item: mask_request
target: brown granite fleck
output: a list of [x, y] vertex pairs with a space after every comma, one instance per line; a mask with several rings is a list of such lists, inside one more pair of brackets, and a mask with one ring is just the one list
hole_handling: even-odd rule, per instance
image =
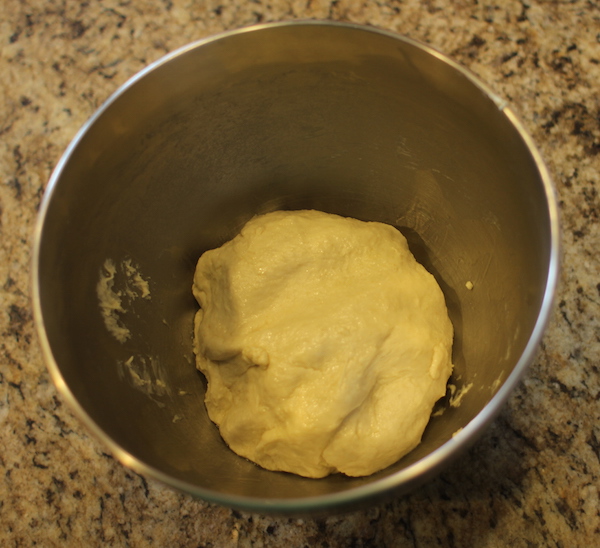
[[[589, 0], [552, 2], [545, 0], [478, 2], [438, 0], [249, 0], [151, 0], [89, 2], [22, 0], [5, 4], [0, 24], [0, 362], [0, 545], [4, 546], [308, 546], [312, 547], [381, 546], [447, 547], [468, 546], [594, 546], [600, 537], [600, 259], [600, 101], [600, 6]], [[275, 518], [238, 512], [193, 499], [145, 479], [120, 465], [93, 440], [60, 399], [43, 364], [34, 333], [30, 307], [29, 270], [33, 223], [50, 172], [78, 128], [115, 89], [141, 68], [179, 46], [220, 31], [256, 23], [298, 18], [330, 19], [375, 25], [408, 35], [444, 51], [479, 75], [514, 107], [540, 147], [556, 182], [563, 224], [563, 269], [557, 308], [537, 359], [501, 414], [475, 446], [436, 479], [407, 496], [349, 514], [316, 519]]]

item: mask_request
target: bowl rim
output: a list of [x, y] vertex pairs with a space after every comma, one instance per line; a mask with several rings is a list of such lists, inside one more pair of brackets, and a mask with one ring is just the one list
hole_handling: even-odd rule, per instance
[[[534, 358], [553, 310], [560, 269], [560, 237], [559, 212], [555, 188], [548, 169], [531, 136], [510, 106], [474, 73], [430, 45], [392, 31], [362, 24], [321, 20], [300, 20], [263, 23], [221, 32], [195, 41], [176, 49], [150, 64], [120, 85], [80, 128], [62, 155], [52, 173], [41, 202], [33, 234], [31, 281], [34, 322], [44, 361], [58, 391], [78, 418], [94, 436], [124, 466], [164, 484], [209, 502], [253, 512], [280, 513], [301, 513], [332, 510], [355, 505], [386, 494], [410, 490], [434, 475], [447, 463], [472, 445], [498, 413]], [[535, 163], [545, 194], [550, 231], [547, 280], [537, 318], [527, 344], [513, 370], [483, 409], [460, 431], [440, 447], [406, 468], [368, 483], [326, 495], [282, 499], [276, 498], [261, 498], [223, 493], [195, 485], [175, 478], [147, 464], [127, 451], [109, 437], [85, 410], [68, 386], [53, 355], [45, 328], [40, 296], [41, 292], [39, 274], [41, 248], [44, 224], [54, 193], [63, 170], [86, 133], [115, 101], [149, 73], [191, 50], [245, 33], [267, 31], [275, 28], [300, 26], [329, 27], [377, 34], [403, 42], [433, 56], [460, 73], [485, 94], [507, 118], [517, 132]]]

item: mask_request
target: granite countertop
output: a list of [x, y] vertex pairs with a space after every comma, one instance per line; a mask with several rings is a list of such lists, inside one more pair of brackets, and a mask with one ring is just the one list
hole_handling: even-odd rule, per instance
[[[564, 547], [597, 545], [600, 538], [600, 262], [597, 254], [600, 250], [600, 5], [584, 0], [561, 2], [546, 0], [475, 2], [440, 0], [271, 0], [160, 0], [78, 2], [63, 0], [23, 0], [5, 3], [0, 21], [0, 254], [0, 545], [175, 546], [555, 546]], [[51, 170], [79, 127], [119, 85], [153, 60], [182, 45], [215, 32], [256, 23], [296, 18], [316, 18], [366, 23], [396, 31], [434, 45], [474, 71], [511, 103], [540, 147], [557, 185], [564, 231], [562, 237], [564, 263], [556, 310], [538, 357], [496, 421], [473, 448], [437, 478], [407, 496], [354, 513], [318, 519], [300, 519], [252, 515], [201, 502], [139, 476], [117, 463], [74, 417], [51, 382], [41, 357], [32, 322], [29, 269], [34, 219]]]

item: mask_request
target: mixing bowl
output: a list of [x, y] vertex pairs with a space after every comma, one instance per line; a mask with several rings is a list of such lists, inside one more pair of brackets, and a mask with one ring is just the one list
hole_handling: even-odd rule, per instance
[[[34, 309], [41, 345], [55, 384], [77, 414], [121, 462], [140, 473], [201, 498], [234, 507], [265, 512], [339, 509], [387, 494], [405, 492], [431, 476], [472, 443], [498, 411], [534, 356], [549, 314], [557, 276], [557, 208], [549, 175], [532, 141], [508, 105], [465, 69], [431, 48], [395, 34], [361, 26], [312, 21], [263, 25], [230, 32], [191, 44], [154, 63], [120, 88], [80, 130], [55, 169], [41, 207], [34, 246]], [[192, 321], [197, 306], [191, 292], [193, 270], [200, 253], [228, 241], [255, 214], [273, 210], [309, 208], [394, 225], [404, 233], [416, 258], [435, 276], [444, 292], [455, 329], [454, 371], [446, 398], [439, 403], [418, 447], [394, 465], [369, 477], [353, 478], [337, 475], [317, 480], [264, 470], [229, 451], [207, 416], [203, 402], [205, 381], [195, 368], [192, 347]]]

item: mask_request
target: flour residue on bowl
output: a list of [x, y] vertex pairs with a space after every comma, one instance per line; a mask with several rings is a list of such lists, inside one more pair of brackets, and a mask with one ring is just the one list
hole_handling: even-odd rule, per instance
[[499, 388], [502, 383], [502, 381], [504, 374], [504, 370], [502, 370], [499, 375], [497, 379], [495, 380], [494, 381], [490, 387], [490, 393], [495, 394]]
[[[131, 338], [131, 332], [122, 320], [132, 302], [138, 299], [144, 299], [148, 300], [151, 298], [149, 282], [143, 278], [139, 271], [139, 267], [130, 259], [126, 259], [117, 265], [108, 257], [100, 270], [99, 280], [96, 286], [96, 291], [99, 303], [100, 310], [106, 329], [118, 342], [123, 343]], [[117, 290], [116, 283], [117, 276], [121, 282], [122, 288]]]
[[447, 392], [446, 397], [438, 402], [438, 408], [432, 413], [432, 417], [441, 417], [450, 407], [457, 408], [461, 405], [464, 397], [473, 387], [475, 383], [471, 382], [463, 385], [459, 387], [458, 384], [461, 380], [462, 376], [458, 376], [457, 378], [447, 384]]
[[125, 288], [128, 296], [133, 299], [137, 298], [139, 296], [145, 299], [150, 299], [151, 295], [150, 296], [149, 282], [142, 277], [137, 267], [133, 265], [131, 259], [127, 259], [122, 262], [122, 267], [127, 277], [127, 282]]
[[471, 383], [464, 385], [459, 388], [453, 384], [448, 384], [448, 388], [450, 392], [449, 406], [456, 408], [460, 406], [465, 395], [471, 390], [473, 386], [473, 381]]
[[165, 404], [155, 398], [171, 394], [170, 390], [166, 381], [164, 368], [161, 365], [158, 357], [152, 356], [140, 355], [131, 355], [126, 361], [117, 361], [119, 379], [128, 381], [130, 385], [144, 393], [162, 408]]

